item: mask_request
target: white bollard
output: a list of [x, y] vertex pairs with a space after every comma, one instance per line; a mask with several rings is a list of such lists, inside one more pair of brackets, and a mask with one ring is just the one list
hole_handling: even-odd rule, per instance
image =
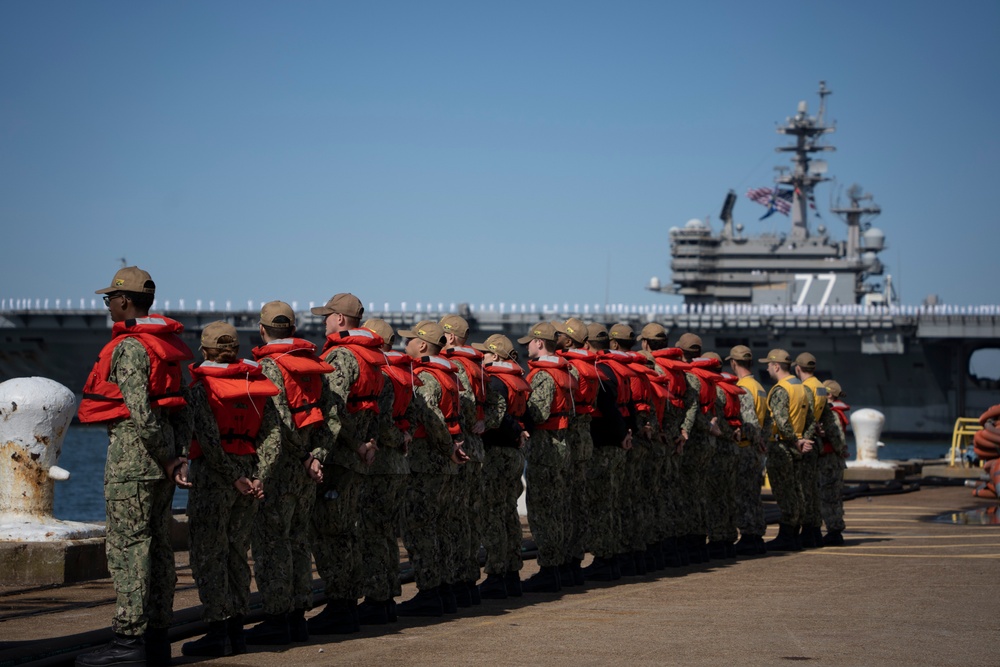
[[76, 407], [75, 395], [64, 386], [46, 377], [14, 378], [0, 384], [0, 540], [15, 541], [41, 541], [75, 539], [104, 535], [104, 526], [56, 520], [52, 514], [55, 481], [69, 479], [70, 473], [57, 465], [63, 441]]
[[878, 460], [878, 448], [884, 445], [879, 440], [885, 421], [884, 414], [874, 409], [864, 408], [852, 412], [850, 419], [855, 438], [857, 453], [857, 459], [848, 463], [848, 467], [875, 468], [893, 468], [894, 464]]

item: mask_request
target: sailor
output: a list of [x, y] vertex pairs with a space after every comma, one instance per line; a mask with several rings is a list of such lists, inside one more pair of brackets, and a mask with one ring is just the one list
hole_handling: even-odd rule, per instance
[[192, 353], [179, 337], [183, 325], [160, 315], [148, 315], [154, 301], [155, 285], [147, 272], [133, 266], [118, 270], [108, 287], [100, 290], [113, 322], [112, 339], [102, 350], [86, 384], [78, 415], [82, 423], [106, 423], [109, 440], [104, 480], [107, 520], [106, 542], [108, 565], [116, 595], [115, 613], [111, 622], [115, 637], [106, 647], [77, 657], [76, 664], [90, 666], [148, 662], [151, 666], [170, 663], [170, 648], [167, 631], [171, 623], [176, 578], [170, 528], [174, 483], [187, 486], [185, 460], [181, 455], [190, 439], [191, 422], [182, 393], [181, 361], [192, 358]]
[[587, 471], [594, 447], [591, 431], [592, 418], [596, 409], [597, 391], [600, 383], [596, 366], [596, 355], [586, 348], [587, 334], [587, 325], [579, 318], [571, 318], [563, 322], [553, 322], [557, 335], [557, 355], [566, 359], [570, 365], [569, 371], [576, 381], [573, 397], [574, 409], [567, 434], [570, 454], [570, 465], [567, 475], [568, 509], [567, 513], [565, 561], [560, 569], [562, 587], [584, 585], [584, 576], [581, 565], [585, 555], [588, 527]]
[[387, 362], [380, 370], [386, 377], [379, 399], [378, 447], [372, 464], [363, 480], [360, 502], [359, 541], [362, 558], [362, 593], [365, 599], [358, 607], [359, 623], [381, 625], [396, 621], [396, 606], [393, 598], [400, 596], [398, 530], [409, 474], [409, 463], [405, 454], [411, 442], [414, 425], [412, 402], [415, 387], [421, 385], [412, 372], [412, 359], [404, 353], [391, 349], [396, 337], [391, 326], [383, 320], [373, 318], [364, 322], [363, 327], [372, 330], [383, 339], [382, 350]]
[[846, 394], [839, 383], [833, 380], [827, 380], [823, 383], [828, 393], [828, 406], [837, 417], [837, 427], [824, 429], [821, 444], [819, 460], [820, 492], [822, 517], [828, 531], [822, 540], [825, 546], [844, 546], [843, 530], [845, 529], [843, 503], [844, 472], [848, 455], [845, 433], [849, 421], [847, 414], [851, 407], [844, 401]]
[[459, 468], [459, 473], [452, 487], [456, 493], [453, 502], [457, 508], [464, 508], [464, 513], [460, 510], [458, 539], [450, 546], [454, 557], [453, 572], [448, 581], [461, 608], [480, 603], [478, 584], [480, 575], [479, 552], [482, 541], [482, 468], [486, 456], [481, 436], [484, 430], [485, 377], [482, 368], [483, 353], [466, 344], [469, 331], [468, 321], [458, 315], [450, 314], [443, 317], [439, 323], [445, 333], [446, 345], [440, 354], [457, 365], [461, 384], [462, 426], [465, 442], [463, 448], [470, 460]]
[[255, 579], [262, 598], [265, 621], [246, 632], [246, 643], [253, 645], [281, 645], [308, 640], [308, 627], [304, 617], [312, 602], [312, 567], [309, 545], [309, 525], [316, 497], [316, 483], [322, 481], [322, 461], [335, 445], [335, 431], [340, 424], [334, 401], [324, 377], [334, 369], [316, 356], [316, 344], [296, 336], [296, 316], [290, 305], [280, 300], [263, 304], [260, 312], [258, 332], [263, 344], [253, 349], [254, 359], [260, 363], [261, 371], [281, 392], [270, 400], [281, 421], [280, 437], [265, 439], [257, 449], [259, 460], [259, 478], [268, 492], [258, 509], [251, 538]]
[[315, 635], [354, 633], [360, 629], [357, 617], [357, 599], [360, 595], [361, 557], [357, 543], [359, 504], [362, 478], [373, 461], [377, 450], [378, 401], [385, 379], [380, 369], [386, 362], [381, 349], [382, 339], [372, 331], [359, 327], [364, 309], [359, 299], [351, 293], [337, 293], [323, 306], [311, 308], [311, 313], [325, 318], [326, 341], [320, 357], [335, 369], [324, 377], [335, 400], [341, 423], [337, 444], [324, 460], [323, 482], [318, 488], [318, 495], [312, 517], [312, 547], [318, 573], [323, 578], [327, 604], [323, 611], [308, 620], [309, 633]]
[[511, 341], [503, 334], [492, 334], [483, 344], [473, 342], [472, 346], [483, 353], [483, 369], [488, 379], [484, 410], [485, 426], [483, 437], [486, 454], [483, 472], [483, 542], [486, 552], [485, 569], [487, 576], [479, 588], [483, 599], [503, 599], [522, 596], [520, 577], [522, 532], [517, 502], [524, 489], [522, 480], [525, 465], [524, 448], [530, 437], [524, 426], [527, 419], [527, 403], [530, 391]]
[[602, 323], [589, 323], [586, 348], [597, 357], [598, 389], [594, 412], [591, 421], [591, 434], [594, 445], [593, 454], [587, 470], [588, 527], [587, 548], [594, 556], [593, 560], [583, 571], [586, 580], [613, 581], [622, 578], [622, 562], [628, 561], [630, 572], [634, 573], [634, 560], [629, 552], [627, 559], [623, 555], [621, 498], [625, 477], [625, 463], [632, 436], [626, 417], [619, 407], [618, 391], [629, 392], [629, 386], [625, 382], [621, 388], [615, 373], [601, 355], [607, 351], [609, 344], [608, 330]]
[[[686, 383], [697, 398], [687, 408], [681, 426], [681, 438], [684, 444], [684, 454], [682, 458], [681, 483], [682, 510], [687, 526], [685, 541], [691, 563], [703, 563], [709, 559], [707, 544], [708, 524], [708, 477], [711, 473], [710, 464], [716, 437], [721, 433], [715, 413], [716, 397], [714, 389], [695, 374], [692, 366], [685, 373]], [[689, 332], [681, 335], [674, 346], [682, 350], [684, 361], [689, 365], [702, 354], [702, 342], [699, 336]]]
[[242, 623], [249, 612], [251, 573], [247, 559], [253, 522], [265, 490], [257, 469], [257, 450], [265, 439], [280, 440], [280, 418], [269, 399], [281, 392], [263, 373], [258, 362], [239, 358], [239, 343], [235, 326], [218, 320], [206, 326], [201, 335], [202, 362], [189, 366], [193, 381], [187, 395], [194, 422], [194, 435], [190, 450], [190, 490], [187, 507], [191, 569], [203, 607], [203, 619], [208, 622], [208, 633], [199, 639], [184, 644], [181, 652], [186, 656], [219, 657], [247, 652]]
[[[821, 502], [819, 488], [819, 447], [817, 446], [802, 457], [803, 492], [806, 504], [801, 537], [802, 546], [806, 548], [815, 548], [823, 546]], [[835, 432], [838, 426], [836, 417], [828, 404], [828, 397], [826, 388], [815, 375], [817, 362], [814, 356], [806, 351], [797, 356], [794, 366], [795, 375], [813, 392], [813, 414], [815, 421], [814, 431], [806, 433], [806, 437], [818, 441], [822, 439], [827, 431]]]
[[669, 346], [667, 332], [661, 324], [649, 323], [639, 332], [643, 351], [650, 355], [662, 379], [655, 384], [666, 388], [667, 398], [661, 423], [661, 435], [666, 445], [661, 476], [661, 525], [663, 533], [663, 548], [665, 563], [668, 567], [677, 567], [689, 564], [687, 548], [678, 548], [686, 529], [681, 514], [683, 502], [680, 497], [681, 483], [681, 460], [683, 453], [683, 440], [681, 436], [681, 425], [689, 407], [697, 403], [697, 394], [688, 387], [685, 372], [690, 367], [682, 360], [684, 352], [678, 348]]
[[559, 592], [561, 588], [559, 567], [564, 563], [566, 550], [565, 519], [568, 500], [565, 480], [570, 466], [570, 454], [567, 439], [570, 418], [573, 414], [573, 378], [569, 372], [569, 362], [556, 355], [556, 330], [550, 322], [541, 322], [531, 327], [526, 335], [518, 339], [519, 344], [527, 345], [529, 373], [526, 379], [532, 389], [527, 408], [534, 428], [527, 453], [527, 505], [529, 524], [538, 549], [539, 571], [522, 583], [524, 592]]
[[410, 474], [403, 511], [403, 538], [413, 569], [418, 591], [416, 596], [398, 605], [398, 616], [424, 616], [437, 617], [457, 611], [457, 602], [447, 580], [453, 570], [445, 546], [452, 539], [460, 518], [459, 509], [449, 502], [453, 493], [450, 487], [458, 473], [458, 467], [469, 460], [463, 449], [464, 439], [460, 423], [460, 385], [457, 366], [439, 355], [445, 343], [444, 331], [438, 323], [426, 320], [417, 323], [412, 329], [397, 331], [406, 340], [405, 351], [412, 360], [414, 372], [421, 384], [416, 387], [412, 403], [415, 427], [409, 451]]
[[771, 428], [765, 390], [752, 374], [753, 355], [748, 346], [739, 345], [732, 348], [726, 359], [730, 364], [730, 369], [737, 379], [737, 384], [746, 391], [740, 398], [743, 427], [740, 435], [735, 494], [737, 506], [737, 525], [741, 538], [736, 545], [736, 553], [740, 556], [766, 554], [763, 537], [767, 527], [761, 495], [764, 473], [764, 456], [766, 449], [766, 440]]
[[802, 487], [801, 463], [803, 455], [812, 450], [814, 443], [803, 435], [813, 430], [813, 392], [791, 373], [792, 359], [786, 351], [781, 349], [771, 349], [766, 358], [757, 360], [766, 365], [768, 374], [776, 383], [770, 390], [767, 400], [772, 423], [772, 434], [767, 451], [767, 471], [772, 491], [781, 513], [778, 536], [766, 544], [767, 551], [798, 551], [802, 548], [799, 542], [799, 533], [805, 511], [805, 503]]

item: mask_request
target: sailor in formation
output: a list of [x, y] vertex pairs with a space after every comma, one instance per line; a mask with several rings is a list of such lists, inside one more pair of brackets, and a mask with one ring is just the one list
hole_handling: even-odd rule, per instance
[[[245, 652], [247, 645], [282, 645], [397, 622], [400, 617], [440, 617], [489, 600], [580, 589], [589, 581], [608, 581], [711, 560], [845, 544], [842, 496], [847, 406], [839, 383], [818, 380], [816, 357], [773, 349], [757, 362], [746, 344], [717, 352], [703, 349], [700, 336], [686, 331], [671, 346], [665, 327], [649, 322], [637, 334], [627, 322], [539, 321], [517, 340], [526, 350], [526, 370], [512, 341], [499, 333], [469, 344], [469, 322], [455, 314], [395, 331], [385, 320], [366, 319], [360, 298], [341, 292], [311, 312], [325, 319], [324, 349], [296, 336], [296, 316], [289, 304], [275, 300], [262, 306], [254, 360], [240, 359], [236, 329], [222, 321], [201, 332], [202, 363], [191, 366], [192, 385], [182, 386], [180, 363], [191, 357], [175, 320], [149, 314], [155, 287], [147, 272], [128, 266], [103, 291], [115, 328], [86, 385], [80, 420], [107, 424], [110, 440], [105, 489], [108, 512], [108, 559], [118, 597], [112, 644], [77, 659], [77, 665], [167, 664], [175, 571], [167, 524], [174, 485], [190, 489], [191, 562], [209, 629], [207, 635], [183, 645], [185, 655], [218, 657]], [[529, 531], [537, 549], [538, 572], [522, 581], [522, 528], [517, 505], [526, 480]], [[781, 513], [778, 536], [768, 543], [761, 492], [765, 471]], [[244, 632], [249, 606], [251, 551], [265, 618]], [[418, 592], [401, 603], [398, 538], [402, 537]], [[312, 559], [323, 582], [326, 606], [312, 616]], [[763, 370], [774, 384], [769, 391], [760, 382]]]

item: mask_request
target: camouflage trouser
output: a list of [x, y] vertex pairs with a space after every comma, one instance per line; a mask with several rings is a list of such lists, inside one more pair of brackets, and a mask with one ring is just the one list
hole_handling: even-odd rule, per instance
[[335, 464], [323, 466], [324, 482], [317, 487], [317, 497], [311, 517], [310, 541], [318, 573], [323, 580], [326, 597], [331, 600], [356, 600], [360, 595], [360, 554], [357, 543], [360, 492], [363, 476], [347, 468]]
[[822, 525], [821, 505], [819, 490], [819, 457], [816, 447], [811, 451], [802, 455], [801, 470], [802, 489], [804, 502], [802, 524], [818, 527]]
[[480, 547], [482, 543], [482, 463], [470, 460], [459, 468], [459, 473], [454, 480], [455, 501], [458, 511], [455, 525], [459, 531], [454, 546], [455, 550], [450, 583], [462, 581], [478, 581], [480, 573], [478, 557]]
[[[189, 520], [190, 557], [192, 574], [198, 587], [199, 597], [204, 607], [203, 618], [207, 621], [221, 621], [236, 615], [248, 615], [251, 577], [248, 555], [250, 537], [258, 502], [255, 498], [241, 494], [227, 478], [204, 463], [203, 458], [191, 462], [190, 477], [193, 486], [189, 493], [187, 512]], [[244, 476], [253, 477], [253, 456], [226, 455], [230, 461], [237, 464]]]
[[767, 472], [772, 492], [781, 512], [781, 522], [796, 527], [801, 527], [803, 520], [805, 503], [801, 485], [801, 456], [793, 444], [786, 444], [776, 441], [772, 441], [768, 444], [767, 457]]
[[521, 524], [517, 506], [518, 499], [523, 491], [524, 456], [522, 450], [508, 447], [487, 447], [483, 474], [483, 540], [487, 555], [485, 567], [486, 574], [500, 574], [519, 571], [522, 566], [521, 548], [522, 538]]
[[384, 601], [402, 594], [399, 579], [399, 548], [397, 539], [402, 506], [405, 498], [408, 475], [367, 475], [363, 480], [360, 502], [359, 552], [362, 556], [361, 563], [362, 575], [361, 594], [372, 600]]
[[846, 467], [845, 459], [835, 453], [819, 456], [820, 495], [822, 506], [822, 519], [826, 526], [828, 531], [843, 531], [845, 527], [843, 503], [844, 471]]
[[681, 513], [683, 505], [682, 499], [680, 498], [681, 486], [682, 455], [676, 454], [672, 445], [670, 445], [662, 461], [660, 488], [661, 488], [662, 526], [663, 538], [677, 537], [685, 534], [686, 532]]
[[693, 535], [707, 535], [708, 530], [707, 517], [707, 478], [711, 472], [709, 468], [715, 439], [707, 434], [694, 432], [684, 446], [684, 452], [681, 458], [680, 491], [678, 496], [684, 534]]
[[106, 549], [108, 564], [116, 594], [116, 605], [112, 626], [116, 633], [133, 637], [141, 635], [147, 627], [166, 628], [171, 624], [176, 577], [170, 536], [171, 506], [174, 490], [173, 482], [165, 480], [140, 481], [108, 483], [105, 487], [107, 521], [106, 536]]
[[583, 559], [586, 552], [587, 534], [589, 530], [587, 471], [593, 454], [594, 446], [590, 429], [592, 419], [590, 414], [574, 416], [571, 420], [570, 428], [567, 432], [570, 460], [566, 481], [567, 489], [567, 520], [565, 528], [566, 544], [565, 562], [575, 559]]
[[411, 472], [407, 484], [403, 513], [402, 529], [404, 544], [407, 550], [419, 590], [427, 590], [437, 587], [445, 580], [446, 570], [444, 539], [445, 505], [449, 499], [446, 494], [450, 492], [449, 486], [454, 475]]
[[528, 461], [526, 472], [527, 490], [526, 500], [531, 533], [538, 550], [537, 560], [540, 567], [563, 565], [566, 549], [566, 535], [565, 531], [567, 507], [566, 466], [551, 466]]
[[663, 488], [663, 469], [666, 457], [664, 448], [661, 443], [653, 442], [648, 455], [646, 464], [643, 468], [643, 482], [648, 494], [646, 498], [647, 512], [646, 544], [651, 545], [661, 541], [667, 536], [664, 528], [666, 509], [666, 501]]
[[589, 462], [587, 472], [589, 529], [588, 534], [587, 550], [598, 557], [609, 558], [623, 551], [621, 543], [620, 482], [622, 483], [626, 457], [626, 452], [619, 447], [609, 447], [603, 446], [594, 448], [593, 456]]
[[764, 455], [754, 443], [745, 447], [740, 447], [737, 464], [736, 497], [737, 502], [736, 523], [741, 534], [763, 536], [766, 531], [766, 522], [761, 494], [764, 472]]
[[709, 500], [707, 510], [709, 541], [733, 541], [737, 539], [736, 518], [736, 499], [738, 446], [730, 440], [717, 437], [716, 446], [710, 462], [710, 473], [707, 479], [708, 496]]
[[312, 602], [312, 564], [309, 543], [310, 520], [316, 497], [315, 484], [309, 477], [301, 463], [294, 461], [283, 463], [268, 479], [263, 480], [265, 497], [259, 504], [251, 536], [255, 580], [262, 597], [263, 609], [266, 614], [276, 615], [299, 609], [310, 609]]
[[648, 491], [645, 487], [643, 469], [646, 465], [650, 447], [648, 441], [633, 434], [633, 448], [626, 452], [624, 471], [624, 483], [621, 488], [620, 497], [621, 535], [623, 550], [628, 552], [645, 550], [647, 543], [645, 535], [649, 523], [648, 510]]

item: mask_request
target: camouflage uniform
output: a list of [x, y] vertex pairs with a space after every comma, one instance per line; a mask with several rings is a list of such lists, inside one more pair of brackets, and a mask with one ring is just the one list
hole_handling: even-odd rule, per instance
[[518, 499], [524, 489], [522, 479], [525, 461], [523, 452], [517, 445], [515, 430], [521, 427], [510, 423], [514, 418], [507, 418], [508, 424], [504, 424], [507, 411], [506, 391], [502, 382], [494, 377], [487, 386], [487, 399], [484, 408], [485, 427], [484, 441], [488, 441], [495, 435], [500, 440], [501, 426], [507, 426], [505, 435], [509, 435], [510, 443], [486, 446], [483, 473], [482, 515], [483, 519], [483, 541], [486, 551], [485, 571], [489, 575], [502, 575], [509, 572], [518, 572], [522, 567], [521, 547], [522, 531], [517, 506]]
[[688, 439], [684, 446], [681, 463], [679, 503], [686, 535], [707, 535], [707, 505], [708, 499], [706, 485], [715, 438], [709, 433], [709, 417], [700, 409], [699, 396], [702, 381], [692, 373], [685, 373], [687, 385], [684, 402], [686, 409], [681, 427], [688, 435]]
[[255, 579], [262, 598], [264, 612], [269, 615], [277, 615], [292, 611], [309, 609], [312, 604], [312, 566], [309, 547], [310, 520], [316, 497], [316, 486], [303, 464], [314, 448], [323, 453], [332, 448], [339, 423], [332, 397], [325, 391], [321, 397], [321, 411], [328, 416], [327, 422], [310, 425], [300, 430], [296, 425], [285, 392], [283, 376], [276, 362], [265, 356], [259, 361], [263, 374], [282, 391], [270, 399], [282, 427], [261, 443], [257, 450], [259, 458], [258, 474], [264, 486], [265, 498], [260, 502], [251, 535]]
[[644, 552], [650, 540], [647, 536], [651, 529], [652, 519], [649, 514], [650, 490], [646, 484], [648, 477], [646, 471], [652, 453], [652, 444], [649, 438], [643, 435], [643, 426], [651, 425], [648, 412], [638, 412], [637, 417], [637, 426], [632, 435], [632, 449], [626, 452], [624, 467], [624, 483], [621, 490], [620, 512], [621, 516], [622, 546], [625, 552]]
[[727, 400], [726, 392], [716, 386], [716, 403], [715, 410], [722, 435], [716, 437], [716, 445], [712, 452], [710, 468], [706, 483], [709, 501], [707, 507], [708, 532], [709, 542], [724, 542], [733, 543], [737, 539], [735, 490], [737, 483], [737, 470], [738, 446], [735, 440], [735, 430], [725, 417], [724, 411]]
[[759, 426], [753, 398], [747, 393], [740, 396], [743, 427], [738, 457], [735, 495], [736, 499], [736, 524], [741, 534], [763, 536], [766, 531], [766, 522], [761, 494], [764, 471], [764, 456], [760, 446], [766, 438], [764, 434], [770, 432], [771, 424], [769, 416], [765, 417], [763, 428]]
[[[776, 431], [769, 443], [767, 454], [767, 472], [773, 494], [781, 512], [781, 522], [794, 527], [801, 527], [805, 514], [805, 500], [802, 489], [802, 455], [795, 446], [798, 437], [791, 423], [788, 392], [778, 384], [772, 391], [768, 400], [769, 411]], [[806, 410], [805, 434], [813, 430], [813, 416], [811, 410]], [[804, 387], [808, 401], [808, 405], [812, 405], [812, 393], [808, 387]]]
[[835, 419], [835, 427], [825, 427], [825, 439], [833, 451], [825, 453], [821, 450], [819, 458], [820, 494], [822, 519], [826, 526], [828, 531], [843, 531], [845, 527], [843, 505], [844, 472], [848, 453], [845, 435], [839, 419]]
[[431, 372], [417, 372], [423, 386], [416, 387], [411, 405], [416, 423], [422, 425], [427, 433], [427, 437], [415, 438], [410, 445], [410, 472], [403, 511], [403, 537], [418, 587], [421, 591], [433, 589], [446, 582], [449, 574], [445, 546], [453, 536], [447, 534], [447, 528], [454, 525], [447, 512], [455, 513], [454, 507], [445, 507], [451, 495], [450, 483], [458, 473], [458, 466], [451, 461], [454, 441], [440, 407], [442, 387]]
[[144, 346], [135, 338], [125, 338], [116, 347], [113, 354], [109, 379], [119, 387], [130, 416], [108, 424], [109, 443], [104, 478], [107, 519], [106, 547], [108, 563], [116, 594], [116, 604], [112, 627], [116, 633], [133, 637], [141, 635], [148, 628], [168, 628], [171, 623], [176, 577], [170, 535], [171, 511], [174, 483], [166, 478], [162, 465], [183, 452], [182, 444], [190, 440], [190, 413], [186, 409], [170, 415], [150, 405], [148, 394], [150, 361]]
[[463, 450], [469, 457], [469, 461], [458, 468], [458, 473], [451, 486], [453, 494], [451, 502], [457, 511], [453, 520], [455, 540], [448, 544], [452, 569], [446, 583], [475, 582], [480, 578], [479, 551], [482, 541], [482, 521], [483, 463], [485, 459], [485, 450], [481, 436], [473, 432], [473, 427], [478, 420], [475, 396], [465, 367], [460, 363], [453, 361], [457, 368], [460, 385], [460, 419], [464, 436]]
[[627, 434], [628, 428], [617, 407], [617, 383], [614, 375], [605, 365], [598, 362], [598, 370], [601, 375], [601, 383], [598, 390], [597, 407], [602, 416], [593, 418], [591, 422], [592, 441], [594, 445], [593, 454], [587, 469], [587, 507], [588, 521], [587, 548], [595, 557], [608, 560], [625, 550], [622, 541], [621, 491], [624, 480], [627, 452], [620, 446]]
[[356, 449], [375, 435], [377, 413], [364, 409], [350, 415], [346, 408], [351, 387], [360, 375], [359, 364], [353, 353], [345, 347], [331, 347], [323, 359], [335, 369], [325, 377], [341, 421], [336, 444], [329, 452], [318, 452], [324, 464], [322, 484], [318, 485], [317, 497], [312, 516], [311, 542], [317, 570], [324, 582], [326, 597], [331, 600], [356, 600], [360, 595], [361, 556], [357, 545], [360, 491], [367, 466], [358, 457]]
[[681, 470], [682, 454], [678, 453], [674, 444], [680, 433], [680, 428], [686, 411], [668, 402], [664, 412], [662, 432], [667, 444], [663, 447], [662, 464], [660, 472], [658, 520], [664, 538], [674, 538], [684, 535], [686, 531], [681, 513], [683, 505], [681, 495]]
[[[538, 548], [537, 560], [540, 567], [560, 566], [564, 561], [566, 549], [566, 532], [567, 492], [565, 479], [570, 463], [570, 456], [566, 429], [552, 430], [535, 429], [528, 444], [526, 477], [527, 483], [527, 507], [532, 535]], [[541, 424], [549, 419], [556, 392], [555, 379], [548, 373], [543, 371], [535, 374], [530, 381], [531, 391], [528, 401], [528, 410], [531, 420], [536, 424]]]
[[378, 451], [364, 481], [362, 490], [359, 544], [362, 555], [362, 593], [368, 600], [385, 601], [402, 594], [399, 579], [399, 550], [397, 538], [402, 505], [405, 497], [409, 466], [404, 450], [404, 434], [397, 426], [393, 417], [394, 384], [387, 378], [379, 398], [379, 412]]
[[[240, 478], [255, 479], [257, 470], [256, 456], [231, 454], [223, 451], [217, 422], [208, 404], [207, 394], [203, 385], [195, 384], [188, 390], [188, 401], [194, 421], [194, 436], [201, 448], [203, 455], [190, 463], [190, 480], [193, 485], [189, 493], [188, 507], [191, 568], [204, 609], [203, 618], [210, 622], [248, 614], [251, 576], [247, 555], [250, 545], [250, 535], [257, 508], [257, 499], [241, 494], [233, 485]], [[276, 437], [280, 427], [277, 415], [269, 401], [265, 406], [257, 443], [268, 437]]]
[[820, 489], [820, 452], [822, 448], [821, 437], [817, 437], [818, 433], [836, 433], [840, 428], [835, 414], [827, 402], [824, 407], [814, 428], [808, 438], [816, 440], [813, 450], [803, 457], [803, 490], [805, 502], [805, 514], [803, 518], [803, 523], [818, 528], [822, 525], [822, 517]]
[[[567, 431], [567, 440], [570, 458], [566, 479], [567, 498], [566, 549], [565, 558], [567, 563], [574, 559], [580, 561], [584, 558], [589, 527], [587, 471], [594, 451], [594, 445], [591, 433], [591, 424], [592, 418], [590, 414], [575, 414], [569, 417], [569, 427]], [[568, 372], [579, 381], [579, 374], [575, 366], [569, 365]]]

